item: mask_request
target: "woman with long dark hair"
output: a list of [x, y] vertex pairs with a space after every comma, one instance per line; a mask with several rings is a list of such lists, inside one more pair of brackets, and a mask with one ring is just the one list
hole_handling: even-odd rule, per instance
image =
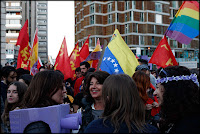
[[[57, 71], [50, 70], [46, 71], [43, 71], [39, 72], [33, 76], [33, 77], [27, 91], [24, 96], [24, 97], [20, 106], [20, 108], [39, 108], [46, 107], [54, 105], [62, 104], [64, 102], [63, 100], [64, 92], [63, 88], [64, 80], [64, 76], [61, 72]], [[39, 121], [35, 122], [33, 122], [26, 127], [24, 131], [24, 133], [50, 133], [51, 131], [49, 127], [46, 123]]]
[[145, 107], [140, 96], [135, 83], [131, 77], [125, 74], [121, 74], [117, 75], [112, 75], [107, 78], [103, 84], [103, 88], [102, 93], [103, 99], [105, 106], [104, 111], [102, 117], [102, 119], [95, 120], [91, 122], [85, 130], [84, 132], [87, 133], [133, 133], [137, 132], [138, 133], [145, 132], [150, 133], [154, 133], [158, 132], [156, 127], [155, 129], [155, 127], [145, 123]]
[[101, 117], [102, 114], [104, 109], [104, 105], [102, 95], [102, 89], [103, 83], [105, 80], [110, 74], [104, 71], [97, 71], [92, 73], [91, 73], [88, 77], [85, 84], [86, 88], [85, 91], [87, 95], [86, 97], [82, 99], [83, 106], [82, 119], [82, 124], [79, 132], [84, 132], [84, 130], [90, 122], [97, 119]]
[[18, 104], [21, 103], [25, 92], [27, 91], [27, 85], [21, 82], [16, 81], [11, 83], [10, 83], [7, 90], [7, 98], [5, 102], [5, 108], [3, 112], [2, 117], [1, 117], [4, 124], [7, 127], [8, 131], [9, 133], [10, 131], [10, 127], [9, 116], [9, 112], [13, 110], [20, 105]]
[[159, 104], [161, 108], [160, 114], [161, 118], [159, 126], [162, 133], [200, 133], [200, 113], [199, 106], [200, 108], [199, 97], [199, 93], [198, 80], [196, 75], [195, 74], [191, 74], [189, 69], [183, 66], [170, 66], [165, 68], [160, 68], [158, 71], [158, 79], [156, 80], [157, 86], [156, 91], [155, 89], [154, 95], [157, 97]]

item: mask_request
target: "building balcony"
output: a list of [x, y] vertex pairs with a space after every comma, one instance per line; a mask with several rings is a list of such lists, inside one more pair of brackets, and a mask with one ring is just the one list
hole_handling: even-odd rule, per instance
[[20, 33], [6, 33], [6, 38], [18, 38], [19, 34]]
[[22, 27], [21, 24], [7, 24], [5, 25], [7, 30], [9, 29], [14, 30], [21, 30]]
[[6, 15], [6, 19], [10, 19], [21, 20], [22, 19], [22, 15]]
[[12, 12], [10, 11], [14, 12], [18, 12], [22, 10], [22, 7], [20, 6], [6, 6], [6, 11], [8, 12]]

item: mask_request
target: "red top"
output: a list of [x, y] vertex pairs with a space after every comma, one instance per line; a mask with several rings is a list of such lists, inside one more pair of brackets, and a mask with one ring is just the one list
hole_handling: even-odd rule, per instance
[[83, 76], [79, 78], [75, 81], [74, 90], [74, 98], [76, 95], [77, 94], [80, 92], [79, 88], [82, 83], [82, 81], [84, 78], [84, 76]]

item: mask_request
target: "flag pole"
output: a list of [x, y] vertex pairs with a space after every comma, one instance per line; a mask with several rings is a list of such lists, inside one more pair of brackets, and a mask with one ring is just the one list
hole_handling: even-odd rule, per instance
[[104, 43], [103, 48], [100, 59], [98, 63], [97, 70], [99, 70], [103, 57], [107, 43], [107, 40], [104, 39]]

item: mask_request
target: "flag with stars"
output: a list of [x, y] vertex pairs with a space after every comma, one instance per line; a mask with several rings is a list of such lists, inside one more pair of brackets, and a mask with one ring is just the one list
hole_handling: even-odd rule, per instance
[[111, 40], [105, 50], [102, 62], [100, 68], [103, 71], [105, 71], [111, 74], [120, 74], [124, 73], [132, 77], [135, 71], [135, 68], [139, 65], [138, 61], [135, 56], [133, 52], [132, 52], [128, 46], [124, 41], [121, 36], [118, 30], [116, 29], [111, 39]]

